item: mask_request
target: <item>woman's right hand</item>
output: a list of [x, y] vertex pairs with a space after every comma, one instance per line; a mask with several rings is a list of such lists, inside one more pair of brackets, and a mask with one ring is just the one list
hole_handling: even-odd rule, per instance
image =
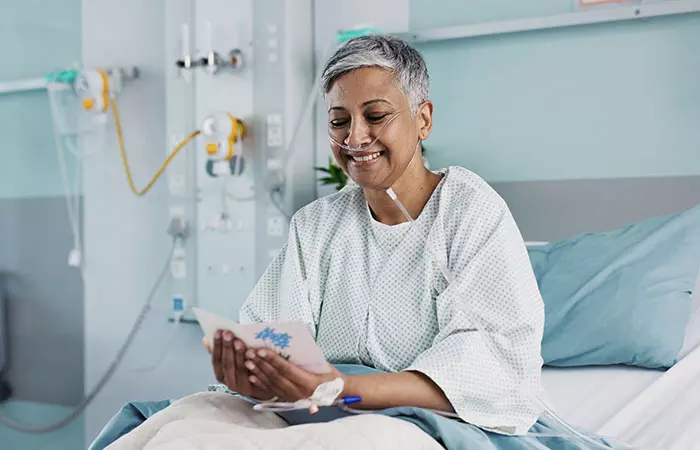
[[210, 347], [206, 341], [204, 343], [212, 357], [212, 364], [215, 376], [218, 382], [224, 384], [231, 390], [240, 394], [262, 400], [267, 400], [273, 397], [274, 395], [263, 390], [258, 386], [251, 384], [249, 370], [244, 366], [246, 348], [243, 342], [235, 337], [235, 335], [230, 331], [217, 330], [214, 335], [214, 339], [213, 346]]

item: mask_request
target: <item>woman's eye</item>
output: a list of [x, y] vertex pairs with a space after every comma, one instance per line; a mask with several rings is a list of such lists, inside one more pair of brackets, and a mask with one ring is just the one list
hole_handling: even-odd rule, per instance
[[367, 116], [367, 120], [370, 122], [378, 122], [385, 118], [388, 114], [387, 113], [383, 113], [381, 114], [372, 114]]
[[330, 123], [332, 127], [337, 128], [341, 127], [347, 124], [347, 120], [345, 119], [333, 119], [335, 120], [331, 120]]

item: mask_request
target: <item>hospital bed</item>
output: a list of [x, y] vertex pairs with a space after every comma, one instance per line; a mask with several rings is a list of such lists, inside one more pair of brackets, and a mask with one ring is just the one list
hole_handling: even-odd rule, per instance
[[687, 328], [685, 344], [679, 355], [679, 362], [667, 371], [621, 366], [582, 367], [566, 368], [544, 367], [543, 372], [543, 383], [551, 404], [570, 423], [600, 435], [616, 437], [632, 445], [652, 447], [667, 450], [690, 450], [700, 448], [700, 291], [700, 276], [694, 292], [693, 314]]
[[[550, 405], [569, 423], [599, 435], [614, 437], [635, 446], [668, 450], [683, 450], [700, 449], [700, 273], [698, 273], [693, 292], [690, 316], [686, 329], [684, 343], [677, 357], [678, 362], [668, 370], [651, 369], [624, 365], [569, 367], [555, 367], [547, 366], [543, 368], [543, 383]], [[529, 248], [545, 245], [547, 242], [530, 242]]]
[[[543, 367], [543, 383], [551, 404], [568, 422], [597, 434], [616, 437], [631, 444], [669, 450], [700, 450], [700, 273], [693, 292], [690, 320], [686, 329], [685, 341], [676, 364], [667, 371], [628, 366]], [[564, 238], [582, 233], [605, 232], [653, 217], [673, 213], [698, 205], [698, 177], [657, 177], [651, 178], [596, 180], [566, 180], [532, 183], [496, 183], [496, 188], [509, 205], [523, 234], [533, 239]], [[529, 242], [529, 247], [543, 246], [548, 242]], [[700, 259], [700, 247], [694, 250]]]

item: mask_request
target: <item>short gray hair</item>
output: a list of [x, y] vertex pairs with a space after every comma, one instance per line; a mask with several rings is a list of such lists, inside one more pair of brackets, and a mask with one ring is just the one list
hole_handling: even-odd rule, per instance
[[327, 62], [322, 74], [322, 88], [324, 96], [330, 91], [336, 79], [347, 73], [361, 68], [376, 67], [391, 71], [394, 75], [399, 87], [406, 96], [413, 113], [417, 111], [419, 106], [429, 98], [429, 77], [425, 61], [420, 53], [403, 40], [393, 37], [378, 35], [370, 35], [352, 39], [338, 49]]

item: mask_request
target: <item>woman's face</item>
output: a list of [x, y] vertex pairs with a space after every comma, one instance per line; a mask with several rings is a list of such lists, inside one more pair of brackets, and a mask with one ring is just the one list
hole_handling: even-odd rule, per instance
[[[418, 143], [428, 137], [432, 123], [432, 104], [425, 102], [414, 118], [408, 100], [397, 84], [394, 75], [389, 71], [377, 68], [363, 68], [344, 74], [335, 81], [330, 91], [325, 95], [328, 108], [328, 131], [331, 138], [331, 149], [338, 164], [357, 184], [364, 188], [377, 189], [388, 189], [401, 177], [419, 150]], [[342, 148], [340, 144], [354, 147], [369, 146], [376, 138], [377, 140], [369, 149], [358, 151], [349, 151]], [[414, 158], [423, 165], [419, 155]]]

